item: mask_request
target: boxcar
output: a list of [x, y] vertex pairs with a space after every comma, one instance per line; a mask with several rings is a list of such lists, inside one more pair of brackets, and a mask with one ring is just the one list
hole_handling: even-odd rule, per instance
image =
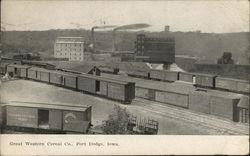
[[6, 126], [10, 126], [19, 127], [39, 129], [53, 130], [67, 132], [83, 133], [87, 133], [89, 127], [91, 122], [91, 106], [80, 105], [70, 104], [57, 104], [37, 103], [31, 102], [33, 103], [23, 102], [12, 102], [8, 104], [5, 104], [6, 118]]
[[196, 82], [196, 75], [195, 77], [196, 73], [184, 72], [179, 72], [179, 80], [192, 83], [195, 84]]
[[150, 77], [151, 79], [160, 80], [165, 80], [165, 72], [162, 70], [150, 70]]
[[219, 89], [223, 89], [231, 91], [240, 92], [249, 93], [250, 85], [249, 86], [249, 81], [245, 80], [234, 79], [230, 78], [220, 77], [216, 77], [215, 86], [215, 87]]
[[[107, 82], [107, 92], [108, 98], [109, 98], [113, 99], [118, 100], [125, 103], [131, 103], [132, 101], [135, 97], [135, 83], [129, 82], [118, 81], [112, 80], [103, 80]], [[103, 81], [102, 79], [101, 81]]]
[[155, 93], [155, 101], [169, 104], [174, 105], [179, 107], [188, 108], [188, 94], [178, 93], [180, 92], [174, 92], [166, 91], [156, 90]]
[[95, 78], [94, 76], [89, 76], [85, 74], [81, 74], [83, 75], [79, 75], [77, 79], [77, 89], [81, 91], [84, 91], [89, 93], [96, 94], [97, 90], [98, 92], [98, 88], [96, 86], [97, 82], [98, 83]]
[[64, 84], [64, 82], [63, 73], [58, 71], [50, 71], [50, 83], [56, 85], [63, 86]]
[[151, 69], [150, 72], [150, 78], [152, 79], [164, 81], [169, 81], [171, 82], [176, 81], [178, 80], [179, 72], [173, 71], [163, 70], [159, 70]]
[[175, 71], [169, 71], [165, 70], [164, 73], [165, 71], [165, 79], [163, 80], [168, 81], [169, 81], [173, 82], [178, 80], [179, 78], [179, 72]]
[[188, 94], [186, 94], [182, 92], [177, 92], [165, 90], [163, 90], [155, 88], [148, 87], [136, 86], [136, 97], [138, 97], [150, 100], [173, 105], [180, 107], [188, 108]]
[[206, 92], [198, 91], [193, 91], [189, 93], [189, 109], [192, 110], [197, 111], [195, 112], [200, 112], [210, 114], [210, 94], [209, 96]]
[[77, 77], [79, 74], [66, 73], [62, 73], [64, 84], [63, 83], [64, 87], [73, 89], [77, 89]]
[[128, 76], [135, 77], [147, 78], [147, 80], [150, 76], [150, 73], [147, 71], [133, 70], [135, 71], [129, 71], [127, 72]]
[[222, 95], [216, 94], [218, 95], [211, 95], [210, 98], [210, 112], [213, 116], [214, 115], [229, 119], [236, 122], [238, 121], [238, 116], [237, 105], [239, 101], [239, 98], [231, 97], [229, 96], [231, 95]]
[[7, 72], [10, 76], [17, 77], [21, 77], [26, 78], [27, 76], [27, 71], [30, 67], [29, 66], [21, 65], [14, 64], [10, 64], [8, 65], [7, 66]]
[[205, 74], [198, 74], [197, 72], [196, 77], [196, 85], [200, 87], [210, 88], [214, 88], [215, 86], [215, 80], [216, 76], [215, 75]]
[[34, 67], [32, 67], [28, 69], [27, 79], [28, 77], [28, 79], [32, 79], [35, 80], [49, 83], [50, 81], [50, 73], [51, 71], [46, 69]]

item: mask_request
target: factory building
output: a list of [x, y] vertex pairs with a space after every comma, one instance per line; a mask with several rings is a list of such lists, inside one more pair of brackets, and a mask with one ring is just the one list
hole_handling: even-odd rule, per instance
[[68, 61], [83, 61], [84, 57], [84, 38], [82, 37], [57, 37], [57, 38], [54, 45], [54, 57], [57, 58], [66, 58], [70, 60]]
[[171, 64], [175, 62], [175, 40], [172, 38], [156, 38], [146, 37], [146, 35], [142, 34], [138, 34], [137, 37], [137, 39], [135, 43], [135, 60], [138, 61], [142, 61], [152, 63], [158, 63]]

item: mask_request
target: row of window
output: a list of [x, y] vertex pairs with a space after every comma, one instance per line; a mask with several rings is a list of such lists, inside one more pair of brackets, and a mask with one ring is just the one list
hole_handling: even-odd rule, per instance
[[[79, 53], [69, 53], [70, 57], [72, 55], [78, 56], [76, 55], [80, 56], [83, 54]], [[65, 55], [63, 56], [68, 56], [68, 53], [58, 53], [57, 51], [56, 55], [61, 55], [59, 56]]]
[[77, 51], [81, 52], [82, 51], [81, 47], [80, 49], [73, 48], [75, 49], [69, 48], [65, 48], [67, 49], [56, 49], [56, 51]]
[[56, 47], [83, 47], [83, 44], [69, 43], [71, 44], [58, 44], [57, 42]]

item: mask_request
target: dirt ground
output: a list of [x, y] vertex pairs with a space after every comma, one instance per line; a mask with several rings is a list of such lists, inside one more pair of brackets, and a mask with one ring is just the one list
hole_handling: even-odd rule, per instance
[[22, 101], [33, 102], [31, 101], [50, 103], [66, 103], [83, 104], [92, 105], [92, 124], [97, 125], [101, 124], [103, 120], [105, 120], [112, 111], [114, 105], [118, 104], [124, 107], [126, 107], [129, 112], [139, 117], [144, 118], [149, 118], [154, 119], [159, 121], [159, 129], [158, 134], [179, 135], [219, 135], [222, 133], [213, 129], [209, 129], [198, 124], [190, 123], [180, 120], [169, 117], [163, 116], [157, 113], [152, 112], [146, 109], [139, 105], [137, 107], [136, 100], [130, 105], [123, 105], [117, 102], [102, 98], [91, 95], [82, 94], [82, 93], [43, 83], [36, 82], [28, 80], [12, 80], [14, 81], [3, 82], [0, 90], [1, 102], [16, 101]]

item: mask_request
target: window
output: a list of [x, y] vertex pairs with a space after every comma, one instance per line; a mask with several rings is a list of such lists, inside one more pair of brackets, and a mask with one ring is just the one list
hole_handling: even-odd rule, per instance
[[48, 110], [40, 109], [38, 111], [38, 126], [42, 128], [49, 128], [49, 111]]

